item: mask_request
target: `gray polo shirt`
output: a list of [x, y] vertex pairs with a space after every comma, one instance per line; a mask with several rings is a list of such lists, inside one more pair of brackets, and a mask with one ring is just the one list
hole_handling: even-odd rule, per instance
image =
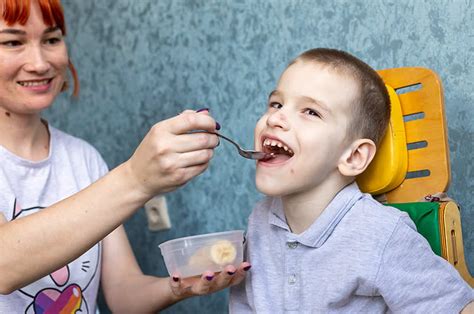
[[416, 227], [407, 214], [394, 208], [381, 205], [369, 195], [361, 193], [354, 182], [340, 191], [314, 223], [303, 234], [293, 234], [287, 225], [280, 198], [267, 198], [256, 206], [250, 216], [248, 225], [246, 253], [252, 268], [243, 283], [231, 289], [230, 304], [230, 313], [326, 313], [330, 312], [351, 313], [381, 313], [385, 312], [408, 313], [459, 313], [474, 297], [473, 291], [448, 262], [434, 254], [426, 240], [416, 231]]

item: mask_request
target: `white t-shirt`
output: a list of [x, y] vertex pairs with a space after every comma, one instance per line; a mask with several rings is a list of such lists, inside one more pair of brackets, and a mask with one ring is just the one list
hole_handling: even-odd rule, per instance
[[[105, 174], [108, 170], [104, 161], [96, 149], [86, 142], [49, 126], [50, 135], [50, 154], [46, 159], [38, 162], [32, 162], [21, 158], [13, 154], [0, 145], [0, 212], [9, 221], [29, 215], [53, 204], [75, 193], [91, 184]], [[76, 309], [83, 313], [95, 313], [97, 293], [100, 279], [101, 247], [100, 242], [77, 259], [66, 266], [35, 282], [8, 295], [0, 295], [0, 313], [58, 313], [66, 309], [74, 313]], [[57, 239], [67, 245], [75, 245], [67, 239]], [[70, 228], [75, 228], [81, 233], [81, 226], [76, 226], [71, 222]], [[48, 251], [48, 246], [43, 248]]]

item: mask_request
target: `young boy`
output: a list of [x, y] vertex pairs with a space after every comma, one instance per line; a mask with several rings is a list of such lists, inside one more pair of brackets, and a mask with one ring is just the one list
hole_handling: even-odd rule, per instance
[[365, 170], [374, 157], [377, 144], [385, 132], [390, 116], [389, 98], [383, 82], [372, 68], [348, 53], [330, 49], [314, 49], [305, 52], [290, 64], [281, 76], [276, 89], [270, 94], [267, 110], [255, 127], [255, 146], [257, 150], [275, 153], [276, 158], [257, 162], [256, 177], [257, 189], [269, 196], [255, 207], [249, 219], [247, 238], [247, 260], [254, 266], [244, 283], [231, 289], [230, 307], [231, 313], [335, 312], [350, 313], [375, 313], [388, 311], [407, 313], [460, 313], [474, 298], [474, 293], [450, 264], [434, 254], [409, 217], [396, 209], [379, 204], [370, 195], [361, 193], [354, 178]]

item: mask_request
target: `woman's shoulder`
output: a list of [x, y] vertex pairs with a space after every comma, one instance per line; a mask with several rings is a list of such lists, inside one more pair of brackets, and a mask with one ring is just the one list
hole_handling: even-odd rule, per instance
[[49, 126], [51, 137], [51, 143], [53, 152], [54, 160], [62, 159], [66, 158], [71, 161], [72, 164], [79, 165], [83, 164], [90, 169], [97, 171], [102, 175], [108, 171], [107, 165], [99, 151], [91, 144], [85, 140], [67, 133], [56, 128]]
[[81, 138], [74, 136], [56, 128], [49, 125], [49, 128], [52, 140], [52, 145], [58, 148], [63, 148], [70, 152], [80, 152], [95, 155], [100, 155], [97, 149], [91, 144], [85, 140]]

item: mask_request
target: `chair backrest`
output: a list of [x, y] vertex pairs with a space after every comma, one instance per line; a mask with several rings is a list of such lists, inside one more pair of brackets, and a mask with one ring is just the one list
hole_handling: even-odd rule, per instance
[[356, 179], [361, 190], [376, 196], [383, 195], [388, 204], [407, 212], [415, 223], [419, 232], [427, 239], [434, 252], [444, 258], [453, 265], [470, 285], [474, 288], [474, 279], [469, 272], [464, 256], [461, 222], [458, 205], [454, 202], [428, 203], [417, 202], [427, 195], [446, 191], [450, 182], [450, 173], [449, 152], [442, 86], [439, 77], [429, 69], [417, 67], [406, 67], [378, 71], [387, 86], [392, 106], [390, 124], [373, 161], [366, 171]]
[[436, 73], [428, 69], [419, 67], [405, 67], [377, 71], [386, 84], [391, 98], [392, 112], [390, 125], [385, 136], [380, 145], [379, 150], [369, 168], [356, 179], [362, 191], [375, 195], [384, 194], [388, 202], [409, 202], [418, 201], [428, 194], [447, 191], [450, 181], [450, 174], [449, 151], [442, 85]]

